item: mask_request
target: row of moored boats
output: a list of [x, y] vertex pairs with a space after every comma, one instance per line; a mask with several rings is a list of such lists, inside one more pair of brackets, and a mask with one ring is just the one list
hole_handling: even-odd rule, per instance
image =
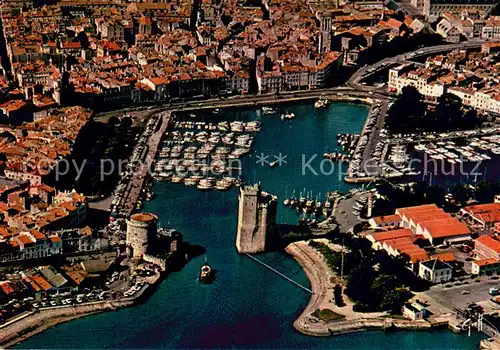
[[291, 198], [284, 199], [284, 204], [285, 206], [307, 214], [322, 215], [327, 216], [331, 213], [332, 207], [332, 203], [328, 197], [323, 204], [320, 199], [322, 195], [319, 195], [314, 198], [313, 199], [312, 192], [306, 193], [305, 189], [302, 193], [302, 190], [297, 198], [295, 195], [295, 191]]
[[429, 158], [437, 160], [442, 160], [452, 164], [468, 162], [476, 162], [489, 160], [494, 156], [500, 155], [500, 138], [495, 135], [491, 136], [485, 136], [486, 140], [476, 139], [469, 140], [469, 145], [458, 145], [453, 141], [444, 141], [435, 143], [419, 144], [414, 146], [415, 150], [426, 154]]
[[241, 121], [210, 123], [206, 122], [181, 120], [175, 122], [174, 129], [167, 132], [158, 152], [155, 164], [154, 175], [156, 180], [165, 180], [204, 190], [216, 189], [223, 191], [235, 186], [241, 185], [242, 181], [237, 177], [230, 176], [235, 172], [239, 174], [241, 170], [241, 163], [234, 161], [251, 152], [254, 137], [251, 133], [259, 131], [261, 127], [260, 121], [240, 122]]

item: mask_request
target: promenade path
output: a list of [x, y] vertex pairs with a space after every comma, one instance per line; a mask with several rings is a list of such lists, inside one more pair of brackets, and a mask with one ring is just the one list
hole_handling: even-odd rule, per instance
[[[309, 246], [305, 240], [293, 243], [286, 247], [286, 252], [294, 257], [304, 270], [311, 284], [311, 289], [313, 293], [308, 304], [300, 316], [294, 323], [294, 327], [303, 333], [317, 335], [330, 335], [332, 326], [336, 325], [345, 324], [340, 321], [329, 323], [322, 321], [312, 315], [316, 310], [329, 309], [341, 315], [345, 316], [345, 321], [374, 320], [387, 314], [386, 312], [370, 313], [361, 313], [353, 311], [353, 303], [343, 294], [345, 306], [341, 307], [336, 306], [334, 302], [334, 288], [339, 279], [328, 267], [322, 255], [315, 249]], [[332, 246], [333, 249], [337, 250], [338, 246]], [[314, 240], [316, 241], [325, 242], [321, 240]], [[351, 325], [350, 321], [347, 325]]]
[[139, 199], [144, 185], [148, 178], [150, 170], [153, 164], [158, 148], [163, 136], [169, 125], [172, 115], [170, 111], [166, 111], [162, 113], [160, 121], [161, 125], [149, 138], [148, 143], [148, 148], [147, 153], [141, 164], [138, 164], [134, 170], [132, 179], [130, 185], [128, 195], [125, 201], [126, 205], [126, 215], [128, 216], [133, 212], [135, 205]]

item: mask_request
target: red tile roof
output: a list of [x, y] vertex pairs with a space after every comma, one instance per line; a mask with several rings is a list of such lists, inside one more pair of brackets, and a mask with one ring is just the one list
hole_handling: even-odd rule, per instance
[[13, 293], [14, 291], [14, 289], [9, 281], [3, 281], [5, 282], [0, 282], [0, 286], [5, 294], [8, 295]]
[[396, 222], [400, 222], [401, 220], [400, 216], [395, 214], [393, 215], [391, 215], [381, 216], [373, 218], [374, 222], [380, 225], [381, 224], [391, 223]]
[[479, 266], [486, 266], [500, 263], [500, 262], [498, 259], [492, 258], [487, 258], [489, 259], [475, 260], [471, 263], [473, 263]]
[[408, 229], [396, 229], [398, 230], [393, 230], [382, 232], [378, 232], [371, 235], [375, 241], [383, 241], [400, 238], [405, 237], [412, 237], [413, 235], [412, 231]]
[[499, 254], [500, 252], [500, 242], [489, 235], [484, 235], [476, 239], [475, 244], [476, 245], [478, 244], [483, 245]]
[[424, 228], [428, 231], [432, 238], [438, 238], [463, 235], [472, 234], [468, 227], [457, 219], [451, 219], [453, 220], [446, 219], [441, 220], [437, 220], [431, 223], [427, 223]]
[[456, 259], [453, 253], [451, 252], [447, 252], [445, 253], [441, 253], [433, 255], [432, 256], [431, 258], [434, 259], [439, 259], [440, 261], [447, 262], [456, 261]]
[[33, 275], [33, 280], [43, 289], [46, 291], [51, 289], [52, 287], [52, 285], [44, 278], [39, 275], [35, 275], [34, 277]]
[[62, 241], [60, 237], [58, 236], [51, 236], [49, 237], [51, 241], [55, 243], [56, 242], [60, 242]]

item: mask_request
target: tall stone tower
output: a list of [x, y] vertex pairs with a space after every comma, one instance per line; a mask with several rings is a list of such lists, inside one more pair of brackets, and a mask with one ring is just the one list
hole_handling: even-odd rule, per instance
[[265, 251], [269, 246], [272, 239], [272, 235], [275, 228], [276, 220], [277, 201], [275, 197], [261, 190], [260, 184], [256, 184], [252, 186], [245, 186], [240, 188], [239, 199], [238, 225], [237, 230], [236, 247], [239, 253], [256, 253]]
[[320, 28], [321, 30], [319, 34], [318, 43], [318, 49], [320, 53], [326, 53], [331, 50], [332, 20], [332, 12], [327, 12], [320, 15]]
[[126, 239], [127, 255], [136, 258], [138, 258], [147, 253], [149, 245], [154, 243], [154, 241], [157, 235], [157, 226], [158, 218], [156, 215], [149, 213], [137, 213], [130, 216], [127, 220]]

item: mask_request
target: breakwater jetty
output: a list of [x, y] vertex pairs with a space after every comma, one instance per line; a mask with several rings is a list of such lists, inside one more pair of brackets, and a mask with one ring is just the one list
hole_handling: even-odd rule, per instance
[[372, 161], [372, 153], [375, 147], [380, 140], [380, 132], [383, 127], [385, 122], [385, 118], [389, 108], [387, 99], [376, 101], [372, 100], [372, 104], [366, 121], [361, 132], [359, 140], [355, 149], [345, 177], [345, 182], [350, 183], [364, 183], [374, 181], [379, 177], [380, 171], [379, 165]]
[[[353, 304], [348, 299], [344, 300], [346, 306], [338, 307], [333, 303], [334, 297], [333, 293], [335, 284], [335, 277], [328, 267], [321, 254], [313, 248], [305, 241], [301, 241], [290, 244], [285, 251], [294, 257], [304, 270], [311, 284], [312, 294], [310, 301], [302, 313], [293, 323], [294, 328], [304, 334], [312, 336], [324, 336], [339, 335], [372, 330], [381, 330], [386, 331], [399, 329], [404, 330], [427, 330], [449, 326], [447, 321], [431, 322], [423, 320], [413, 321], [391, 317], [385, 312], [362, 313], [353, 311]], [[318, 311], [328, 309], [343, 317], [341, 320], [323, 321], [315, 315]]]
[[5, 325], [0, 330], [0, 346], [3, 348], [8, 348], [28, 338], [44, 331], [58, 324], [89, 315], [107, 311], [111, 311], [126, 307], [131, 306], [136, 302], [131, 298], [119, 300], [93, 302], [80, 305], [64, 306], [43, 309], [29, 312], [22, 315], [11, 323]]

